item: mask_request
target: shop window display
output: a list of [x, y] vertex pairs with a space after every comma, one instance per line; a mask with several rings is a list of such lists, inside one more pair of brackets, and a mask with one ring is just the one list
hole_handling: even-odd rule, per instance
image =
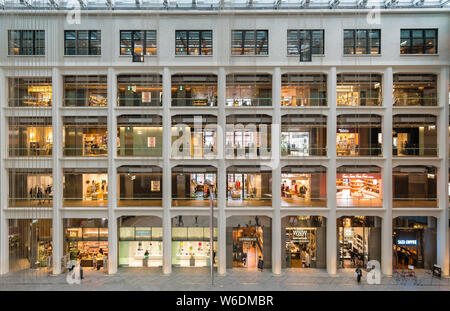
[[368, 262], [371, 260], [376, 260], [380, 261], [381, 257], [381, 220], [379, 217], [369, 216], [358, 216], [348, 217], [344, 216], [338, 219], [339, 258], [339, 268], [345, 268], [366, 267]]
[[99, 107], [107, 107], [107, 76], [64, 76], [64, 101], [63, 99], [64, 106], [76, 106]]
[[264, 260], [263, 245], [263, 227], [259, 226], [251, 226], [247, 227], [241, 227], [233, 228], [233, 267], [239, 267], [251, 269], [257, 269], [259, 260]]
[[[252, 173], [248, 172], [245, 172], [246, 168], [230, 167], [227, 171], [227, 206], [265, 206], [271, 204], [271, 173], [263, 169], [262, 171]], [[251, 167], [248, 171], [252, 171]]]
[[53, 136], [50, 118], [20, 118], [12, 117], [8, 119], [9, 127], [9, 156], [13, 157], [18, 156], [28, 156], [32, 157], [39, 156], [51, 156], [52, 154]]
[[118, 168], [118, 185], [119, 193], [118, 206], [161, 206], [162, 202], [162, 168], [155, 166], [135, 166], [137, 167], [129, 166], [123, 166]]
[[172, 106], [199, 106], [208, 107], [217, 106], [217, 75], [173, 75], [172, 78], [172, 91], [171, 89]]
[[336, 184], [337, 192], [336, 196], [337, 202], [337, 206], [342, 207], [350, 207], [354, 206], [365, 207], [382, 207], [382, 189], [381, 174], [375, 172], [371, 173], [370, 171], [379, 171], [379, 169], [368, 169], [367, 173], [362, 172], [367, 169], [360, 169], [360, 173], [355, 170], [350, 170], [353, 172], [345, 172], [346, 168], [339, 168], [336, 178]]
[[52, 105], [52, 83], [51, 78], [39, 77], [25, 77], [23, 78], [8, 78], [8, 84], [9, 88], [8, 103], [9, 107], [47, 107]]
[[381, 117], [374, 115], [339, 115], [337, 119], [336, 148], [337, 156], [382, 156], [382, 144], [381, 121]]
[[437, 95], [437, 75], [431, 74], [394, 74], [394, 106], [437, 106], [438, 102]]
[[106, 206], [108, 198], [108, 177], [107, 173], [100, 174], [90, 173], [82, 173], [68, 169], [64, 174], [63, 181], [63, 190], [64, 206]]
[[119, 236], [119, 266], [138, 267], [155, 267], [162, 266], [162, 258], [163, 254], [162, 249], [162, 227], [120, 227]]
[[327, 106], [327, 76], [323, 74], [290, 74], [282, 74], [282, 91], [281, 105], [282, 107], [313, 106]]
[[64, 156], [106, 156], [108, 151], [107, 144], [107, 139], [106, 118], [101, 117], [95, 118], [64, 117], [63, 145], [64, 147]]
[[42, 169], [40, 170], [33, 170], [11, 169], [9, 172], [9, 207], [52, 207], [53, 193], [53, 184], [51, 170]]
[[337, 106], [382, 106], [382, 80], [381, 75], [377, 74], [337, 74]]
[[193, 157], [216, 156], [217, 125], [217, 117], [206, 115], [201, 116], [174, 116], [172, 119], [172, 157]]
[[117, 102], [118, 106], [161, 106], [162, 102], [162, 76], [155, 74], [151, 75], [117, 75]]
[[272, 106], [272, 75], [261, 75], [231, 74], [226, 76], [226, 106], [230, 107], [251, 106]]
[[[214, 200], [217, 196], [216, 179], [217, 177], [215, 168], [208, 166], [200, 168], [200, 167], [179, 166], [172, 169], [172, 206], [209, 206], [209, 200], [210, 192], [212, 191]], [[207, 185], [206, 181], [210, 181], [212, 184], [212, 189]]]

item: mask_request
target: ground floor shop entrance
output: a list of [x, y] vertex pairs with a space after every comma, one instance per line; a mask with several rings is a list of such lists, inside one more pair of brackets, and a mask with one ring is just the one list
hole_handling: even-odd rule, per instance
[[259, 260], [264, 260], [263, 253], [263, 228], [260, 226], [253, 226], [251, 227], [246, 227], [242, 228], [238, 227], [233, 229], [233, 267], [242, 267], [252, 269], [257, 269]]
[[379, 217], [371, 216], [359, 216], [345, 217], [345, 216], [338, 219], [338, 236], [339, 246], [338, 248], [339, 268], [345, 268], [366, 267], [367, 263], [371, 260], [377, 260], [381, 263], [381, 220]]

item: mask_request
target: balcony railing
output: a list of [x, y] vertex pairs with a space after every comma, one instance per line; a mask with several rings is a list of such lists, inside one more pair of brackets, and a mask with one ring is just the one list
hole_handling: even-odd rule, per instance
[[396, 156], [430, 156], [434, 157], [438, 156], [439, 152], [439, 148], [438, 147], [433, 145], [428, 147], [426, 145], [422, 145], [422, 147], [419, 147], [419, 144], [409, 144], [409, 147], [403, 148], [393, 148], [393, 155]]
[[226, 105], [229, 107], [250, 107], [254, 106], [265, 107], [272, 106], [272, 98], [229, 98], [227, 99], [226, 100]]
[[362, 148], [358, 146], [355, 146], [351, 148], [344, 149], [337, 146], [337, 156], [340, 157], [352, 157], [359, 156], [357, 157], [372, 156], [382, 156], [382, 147], [378, 147]]
[[161, 207], [162, 205], [162, 198], [152, 198], [148, 197], [136, 198], [129, 197], [131, 198], [119, 198], [117, 201], [118, 206], [121, 207]]
[[23, 198], [9, 198], [8, 201], [8, 207], [15, 208], [39, 207], [52, 207], [53, 203], [53, 198], [52, 196], [48, 196], [44, 194], [42, 198], [31, 198], [27, 197]]
[[91, 200], [86, 200], [82, 198], [64, 198], [63, 201], [63, 206], [66, 207], [106, 207], [108, 206], [107, 193], [103, 193], [99, 198], [99, 196], [95, 197], [93, 196]]
[[[172, 201], [172, 207], [208, 207], [210, 206], [210, 202], [209, 198], [205, 198], [203, 197], [201, 198], [173, 198]], [[217, 202], [218, 201], [214, 200], [214, 206], [217, 206]]]
[[382, 207], [383, 203], [382, 198], [337, 198], [336, 201], [336, 206], [339, 207]]
[[298, 157], [319, 156], [326, 156], [327, 154], [327, 147], [311, 147], [303, 148], [287, 147], [283, 147], [282, 145], [281, 150], [281, 156], [294, 157]]
[[281, 206], [282, 207], [327, 207], [327, 198], [292, 198], [282, 197]]
[[225, 150], [225, 154], [227, 158], [254, 158], [267, 156], [271, 156], [271, 149], [270, 147], [266, 148], [258, 147], [226, 147]]
[[130, 147], [132, 148], [124, 147], [118, 147], [118, 150], [117, 155], [123, 157], [128, 157], [126, 156], [133, 157], [141, 156], [150, 157], [161, 157], [162, 155], [162, 147], [148, 148], [144, 148]]
[[210, 98], [172, 98], [172, 106], [190, 107], [193, 106], [193, 107], [197, 106], [208, 107], [212, 107], [217, 106], [217, 102], [216, 99]]
[[118, 97], [117, 103], [118, 102], [118, 107], [130, 107], [149, 106], [153, 106], [157, 107], [162, 105], [162, 101], [158, 98], [152, 98], [150, 101], [143, 103], [141, 98], [136, 98]]
[[419, 208], [434, 208], [438, 206], [438, 199], [436, 198], [393, 198], [393, 207], [398, 208], [418, 207]]
[[281, 106], [284, 107], [295, 107], [310, 106], [314, 107], [319, 106], [327, 106], [327, 98], [321, 97], [297, 98], [299, 97], [283, 97], [282, 95], [281, 102]]
[[394, 106], [438, 106], [438, 99], [435, 97], [402, 97], [398, 96], [400, 97], [394, 97]]
[[31, 148], [21, 148], [9, 147], [9, 156], [12, 157], [50, 157], [52, 154], [52, 146], [47, 146], [40, 148], [41, 147]]
[[229, 207], [270, 207], [272, 206], [272, 202], [271, 197], [261, 198], [247, 198], [243, 199], [239, 198], [232, 198], [230, 195], [227, 199], [227, 201], [226, 205]]
[[107, 156], [107, 151], [108, 153], [107, 147], [91, 147], [87, 149], [80, 148], [76, 148], [64, 147], [63, 150], [63, 155], [66, 156], [81, 156], [88, 157], [103, 156]]

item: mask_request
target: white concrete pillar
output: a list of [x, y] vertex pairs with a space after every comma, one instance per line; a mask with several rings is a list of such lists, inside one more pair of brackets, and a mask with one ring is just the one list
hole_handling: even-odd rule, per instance
[[115, 210], [117, 206], [117, 172], [115, 160], [117, 152], [117, 121], [115, 113], [115, 108], [117, 104], [117, 79], [115, 70], [112, 68], [108, 68], [107, 80], [108, 100], [108, 182], [108, 274], [114, 274], [117, 272], [118, 264], [118, 236], [117, 219], [115, 215]]
[[219, 212], [217, 220], [218, 232], [218, 272], [221, 276], [226, 274], [226, 214], [225, 210], [226, 206], [226, 173], [225, 152], [224, 148], [225, 144], [225, 133], [226, 125], [225, 108], [226, 86], [226, 74], [224, 68], [220, 66], [218, 74], [218, 121], [217, 144], [218, 172], [217, 179], [217, 205]]
[[382, 183], [383, 207], [385, 210], [382, 223], [381, 250], [381, 265], [382, 273], [386, 275], [392, 275], [393, 261], [393, 242], [392, 238], [393, 234], [392, 215], [393, 190], [392, 179], [392, 138], [393, 118], [392, 114], [393, 102], [393, 76], [392, 67], [389, 67], [384, 70], [383, 79], [383, 104], [385, 108], [385, 112], [383, 116], [382, 123], [383, 148], [384, 166], [382, 170]]
[[272, 81], [272, 94], [273, 116], [271, 131], [272, 180], [272, 207], [273, 211], [272, 224], [272, 272], [275, 274], [281, 274], [281, 219], [280, 215], [281, 197], [281, 169], [280, 165], [281, 153], [280, 147], [281, 135], [281, 75], [280, 68], [276, 67], [273, 72]]
[[327, 134], [327, 154], [329, 158], [327, 172], [327, 203], [329, 211], [327, 221], [327, 272], [331, 275], [335, 275], [337, 271], [337, 237], [336, 214], [336, 132], [336, 82], [336, 67], [331, 67], [328, 73], [327, 82], [327, 94], [329, 110]]
[[3, 146], [0, 149], [0, 184], [5, 186], [0, 187], [0, 276], [9, 272], [9, 235], [8, 220], [6, 217], [5, 209], [7, 208], [7, 200], [8, 196], [7, 189], [7, 184], [6, 171], [4, 163], [6, 156], [6, 148], [4, 148], [7, 144], [7, 136], [6, 119], [4, 109], [7, 105], [7, 84], [4, 70], [0, 68], [0, 146]]
[[62, 157], [62, 120], [59, 111], [62, 106], [63, 92], [63, 86], [62, 77], [58, 68], [52, 68], [52, 133], [53, 137], [52, 158], [53, 190], [53, 203], [52, 224], [53, 262], [53, 274], [57, 275], [61, 273], [61, 261], [63, 254], [63, 235], [62, 220], [60, 211], [62, 207], [63, 200], [62, 175], [62, 170], [60, 160]]
[[171, 205], [171, 168], [170, 164], [171, 148], [171, 118], [170, 114], [171, 98], [171, 74], [169, 68], [165, 67], [163, 73], [163, 152], [163, 200], [162, 198], [163, 206], [163, 274], [170, 274], [172, 270], [171, 257], [172, 240], [171, 235], [171, 215], [170, 211]]
[[449, 175], [448, 177], [449, 165], [448, 159], [449, 157], [449, 147], [448, 143], [449, 127], [449, 107], [448, 96], [449, 74], [449, 67], [447, 66], [441, 68], [439, 76], [439, 84], [438, 88], [439, 104], [442, 108], [438, 117], [438, 125], [437, 129], [438, 133], [438, 142], [439, 150], [440, 166], [437, 178], [437, 193], [439, 207], [441, 211], [437, 224], [437, 262], [441, 267], [444, 275], [449, 276], [450, 263], [449, 254], [450, 250], [449, 235], [449, 224], [448, 187]]

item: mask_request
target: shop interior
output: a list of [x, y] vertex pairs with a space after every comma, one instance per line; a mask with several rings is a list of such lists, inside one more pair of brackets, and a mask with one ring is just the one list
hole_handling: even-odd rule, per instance
[[432, 166], [398, 166], [393, 169], [393, 207], [437, 207], [437, 169]]
[[437, 75], [433, 74], [394, 74], [393, 80], [394, 98], [394, 106], [437, 106]]
[[372, 115], [370, 116], [358, 115], [354, 116], [342, 115], [337, 118], [336, 148], [337, 156], [382, 156], [382, 142], [381, 121], [381, 117]]
[[29, 106], [33, 107], [38, 106], [52, 106], [52, 85], [51, 78], [9, 78], [9, 106]]
[[118, 186], [119, 200], [118, 202], [119, 206], [161, 206], [162, 202], [162, 169], [156, 166], [136, 167], [118, 167]]
[[[172, 206], [209, 206], [209, 201], [210, 191], [212, 191], [214, 200], [217, 196], [217, 175], [216, 168], [211, 166], [197, 167], [180, 166], [172, 169]], [[212, 190], [211, 190], [206, 181], [210, 181]]]
[[[178, 216], [173, 218], [172, 219], [172, 265], [180, 267], [202, 267], [211, 266], [210, 247], [210, 223], [209, 216]], [[214, 217], [213, 230], [213, 254], [214, 266], [217, 266], [217, 227], [216, 220]]]
[[254, 205], [258, 206], [262, 204], [267, 205], [271, 205], [271, 173], [262, 171], [253, 173], [230, 172], [234, 170], [231, 168], [227, 175], [227, 206], [241, 206]]
[[[107, 144], [107, 137], [106, 120], [97, 118], [93, 119], [88, 119], [97, 125], [88, 125], [74, 124], [74, 125], [64, 122], [63, 142], [64, 148], [64, 156], [106, 156], [108, 151]], [[98, 124], [106, 124], [103, 126]]]
[[395, 115], [393, 119], [394, 123], [393, 128], [393, 156], [437, 156], [438, 151], [437, 142], [436, 117], [431, 115]]
[[172, 119], [172, 156], [191, 157], [195, 157], [212, 156], [216, 155], [217, 123], [217, 117], [213, 116], [208, 116], [196, 116], [190, 117], [174, 116]]
[[23, 207], [32, 206], [51, 207], [53, 203], [52, 201], [53, 197], [53, 186], [51, 170], [41, 169], [42, 170], [25, 171], [19, 170], [9, 170], [9, 207]]
[[9, 241], [9, 269], [11, 272], [20, 270], [31, 269], [39, 269], [41, 268], [52, 269], [52, 223], [51, 219], [10, 219], [8, 224], [9, 228], [9, 233], [8, 237]]
[[356, 216], [348, 217], [344, 216], [338, 219], [339, 258], [339, 268], [345, 268], [366, 267], [368, 262], [373, 259], [376, 260], [380, 260], [381, 252], [381, 220], [379, 217], [371, 216]]
[[108, 253], [108, 225], [106, 219], [64, 219], [65, 241], [65, 254], [72, 260], [79, 260], [82, 267], [92, 267], [93, 269], [100, 268], [106, 269], [106, 265]]
[[226, 106], [232, 107], [241, 106], [272, 106], [272, 76], [270, 75], [231, 74], [226, 76]]
[[119, 106], [161, 106], [162, 102], [162, 75], [117, 75], [117, 101]]
[[337, 74], [337, 106], [380, 106], [382, 103], [382, 79], [380, 74]]
[[82, 173], [71, 170], [65, 170], [63, 178], [63, 190], [64, 206], [106, 206], [108, 198], [108, 174], [104, 173], [100, 174], [96, 173], [90, 173], [86, 172]]
[[[52, 148], [53, 138], [50, 118], [34, 118], [26, 119], [13, 117], [8, 119], [9, 127], [9, 156], [52, 156]], [[26, 120], [29, 124], [24, 124]]]
[[290, 106], [327, 106], [327, 76], [323, 74], [282, 74], [282, 90], [281, 88], [282, 95], [281, 106], [289, 107]]
[[119, 218], [119, 266], [134, 267], [159, 267], [163, 265], [162, 222], [159, 217], [149, 216], [123, 216]]
[[172, 106], [217, 106], [217, 75], [172, 75], [172, 89], [171, 93], [172, 102]]
[[64, 76], [64, 106], [77, 106], [100, 107], [107, 107], [107, 76]]
[[336, 178], [336, 184], [337, 192], [336, 196], [337, 200], [337, 206], [342, 207], [360, 206], [361, 207], [367, 206], [368, 207], [382, 207], [382, 192], [381, 173], [373, 173], [353, 172], [339, 173], [339, 168]]
[[251, 269], [258, 269], [258, 260], [264, 260], [263, 249], [263, 228], [260, 226], [251, 226], [247, 227], [241, 227], [233, 228], [233, 267], [241, 267]]
[[281, 188], [282, 206], [312, 206], [316, 207], [321, 206], [326, 207], [326, 169], [323, 167], [301, 167], [287, 166], [282, 168], [281, 177]]

